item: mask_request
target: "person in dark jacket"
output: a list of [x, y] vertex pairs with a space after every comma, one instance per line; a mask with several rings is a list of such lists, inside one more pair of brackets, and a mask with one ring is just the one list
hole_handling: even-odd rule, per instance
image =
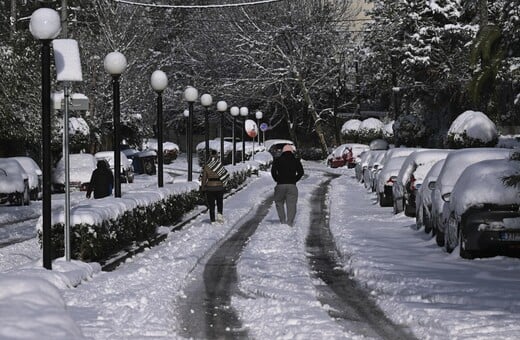
[[109, 167], [107, 162], [104, 160], [98, 160], [97, 164], [97, 168], [93, 171], [87, 191], [86, 197], [90, 199], [92, 191], [94, 192], [94, 198], [96, 199], [106, 197], [112, 195], [112, 190], [114, 183], [114, 178], [112, 172]]
[[[222, 223], [224, 222], [223, 213], [223, 197], [226, 184], [229, 178], [229, 174], [224, 166], [223, 167], [215, 150], [211, 150], [211, 156], [209, 160], [204, 166], [200, 175], [200, 179], [201, 185], [200, 190], [205, 193], [207, 206], [209, 211], [210, 219], [212, 224], [216, 222]], [[215, 216], [215, 204], [217, 207], [217, 216]]]
[[303, 167], [299, 159], [296, 158], [294, 154], [295, 150], [294, 145], [287, 144], [283, 147], [281, 156], [277, 158], [272, 163], [271, 174], [273, 178], [277, 183], [274, 190], [274, 200], [280, 223], [284, 224], [293, 225], [297, 209], [298, 191], [296, 184], [302, 177], [304, 173]]

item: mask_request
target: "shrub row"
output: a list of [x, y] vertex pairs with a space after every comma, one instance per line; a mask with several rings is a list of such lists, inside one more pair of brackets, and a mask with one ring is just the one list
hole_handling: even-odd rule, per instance
[[[71, 226], [70, 241], [70, 252], [73, 259], [88, 261], [102, 262], [131, 246], [152, 241], [158, 236], [156, 231], [158, 226], [173, 225], [180, 221], [185, 213], [195, 208], [197, 204], [205, 204], [204, 196], [196, 189], [180, 193], [172, 194], [158, 201], [144, 205], [138, 205], [120, 214], [115, 218], [105, 219], [98, 223], [79, 223]], [[58, 222], [51, 225], [52, 258], [64, 257], [64, 222]], [[244, 166], [232, 173], [227, 188], [229, 190], [238, 188], [256, 169]], [[41, 229], [38, 234], [41, 243]]]

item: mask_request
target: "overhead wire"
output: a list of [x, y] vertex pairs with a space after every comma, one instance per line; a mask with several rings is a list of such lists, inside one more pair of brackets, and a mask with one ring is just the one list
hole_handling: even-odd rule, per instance
[[134, 1], [122, 0], [114, 0], [115, 2], [122, 3], [130, 5], [147, 7], [162, 8], [169, 8], [192, 9], [217, 8], [240, 7], [265, 4], [283, 1], [285, 0], [262, 0], [247, 2], [227, 4], [211, 5], [167, 5], [148, 3], [143, 3]]

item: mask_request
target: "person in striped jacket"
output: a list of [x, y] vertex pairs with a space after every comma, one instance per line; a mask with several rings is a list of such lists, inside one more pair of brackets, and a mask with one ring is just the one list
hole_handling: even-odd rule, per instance
[[[226, 186], [229, 179], [229, 173], [220, 161], [215, 150], [211, 150], [211, 156], [207, 163], [203, 167], [200, 177], [200, 190], [205, 193], [206, 199], [206, 204], [208, 208], [211, 222], [213, 224], [217, 222], [222, 223], [224, 222], [223, 213], [223, 197]], [[217, 209], [217, 213], [215, 217], [215, 204]]]

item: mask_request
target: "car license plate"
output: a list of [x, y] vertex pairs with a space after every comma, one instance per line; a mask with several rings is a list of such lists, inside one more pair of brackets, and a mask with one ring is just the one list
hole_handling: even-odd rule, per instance
[[499, 239], [503, 241], [520, 241], [520, 233], [506, 232], [500, 232], [499, 235]]

